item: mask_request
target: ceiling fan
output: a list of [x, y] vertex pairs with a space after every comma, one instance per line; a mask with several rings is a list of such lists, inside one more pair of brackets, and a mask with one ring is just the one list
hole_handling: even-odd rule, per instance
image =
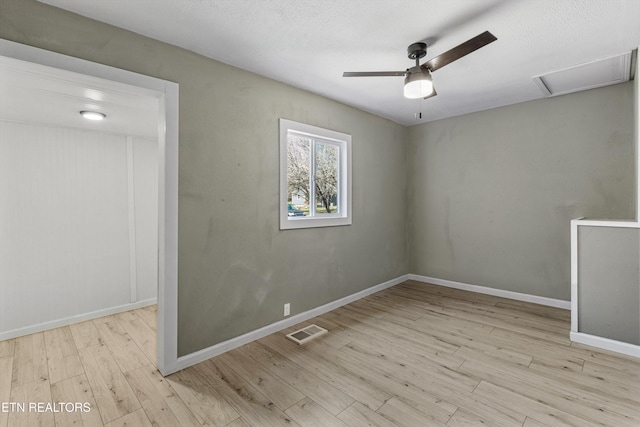
[[421, 42], [411, 44], [408, 48], [408, 57], [415, 60], [416, 65], [404, 71], [350, 72], [344, 72], [342, 77], [365, 77], [388, 76], [405, 76], [404, 96], [413, 99], [422, 98], [426, 99], [437, 95], [432, 83], [431, 73], [479, 49], [492, 42], [498, 39], [488, 31], [486, 31], [478, 35], [420, 65], [419, 60], [425, 56], [427, 45]]

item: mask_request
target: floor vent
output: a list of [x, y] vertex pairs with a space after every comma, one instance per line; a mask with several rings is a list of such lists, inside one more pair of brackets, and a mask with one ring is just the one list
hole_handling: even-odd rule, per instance
[[287, 335], [285, 336], [300, 345], [301, 345], [324, 334], [328, 332], [327, 330], [314, 324], [311, 325]]

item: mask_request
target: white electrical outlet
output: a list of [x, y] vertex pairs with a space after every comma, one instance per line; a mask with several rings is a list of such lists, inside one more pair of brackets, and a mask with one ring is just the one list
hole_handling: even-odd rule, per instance
[[289, 316], [290, 314], [290, 303], [286, 303], [285, 305], [284, 303], [284, 316]]

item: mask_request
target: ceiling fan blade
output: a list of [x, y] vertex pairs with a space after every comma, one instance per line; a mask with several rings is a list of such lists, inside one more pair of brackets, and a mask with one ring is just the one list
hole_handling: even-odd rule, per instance
[[498, 39], [488, 31], [485, 31], [477, 36], [431, 59], [422, 65], [430, 69], [431, 71], [435, 71], [465, 56], [490, 43]]
[[381, 71], [379, 72], [344, 72], [342, 77], [367, 77], [388, 76], [405, 76], [407, 71]]
[[422, 99], [426, 99], [425, 100], [433, 97], [437, 95], [437, 93], [434, 87], [433, 90], [431, 94], [426, 96]]

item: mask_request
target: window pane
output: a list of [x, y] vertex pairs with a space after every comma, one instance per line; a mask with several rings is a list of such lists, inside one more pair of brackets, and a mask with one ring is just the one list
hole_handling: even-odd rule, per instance
[[338, 199], [338, 170], [338, 164], [339, 147], [336, 145], [316, 142], [315, 157], [315, 188], [316, 210], [316, 214], [334, 214], [339, 212]]
[[288, 216], [292, 217], [308, 215], [310, 194], [310, 164], [311, 160], [310, 155], [311, 139], [293, 134], [289, 134], [287, 144], [287, 172]]

